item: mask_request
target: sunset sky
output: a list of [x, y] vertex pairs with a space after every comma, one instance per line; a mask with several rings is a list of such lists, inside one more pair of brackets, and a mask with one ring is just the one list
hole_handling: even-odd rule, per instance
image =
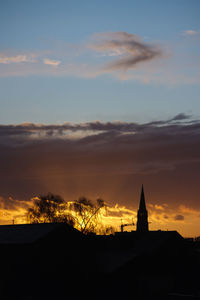
[[99, 196], [108, 203], [107, 215], [102, 217], [105, 222], [114, 224], [119, 228], [122, 218], [124, 223], [136, 218], [141, 186], [144, 183], [147, 207], [149, 213], [150, 229], [177, 230], [184, 236], [200, 236], [200, 96], [200, 0], [160, 0], [120, 1], [116, 0], [67, 1], [61, 0], [27, 1], [1, 0], [0, 7], [0, 160], [1, 175], [0, 186], [0, 224], [9, 224], [15, 216], [17, 222], [23, 222], [23, 216], [33, 197], [50, 192], [59, 194], [67, 200], [74, 200], [83, 195], [95, 200]]

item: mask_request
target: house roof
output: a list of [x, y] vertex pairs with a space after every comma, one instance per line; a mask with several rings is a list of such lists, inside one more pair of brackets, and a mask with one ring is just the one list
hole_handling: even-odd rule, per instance
[[[183, 237], [176, 231], [150, 231], [142, 235], [139, 234], [135, 231], [127, 233], [119, 233], [116, 238], [121, 246], [119, 247], [102, 250], [101, 253], [97, 253], [99, 269], [105, 272], [112, 272], [132, 261], [136, 258], [142, 255], [146, 255], [153, 254], [163, 246], [169, 245], [171, 248], [176, 247], [176, 241], [179, 242], [184, 241]], [[127, 240], [135, 242], [132, 245], [131, 242], [127, 248]], [[126, 244], [124, 248], [123, 244]]]
[[63, 223], [42, 223], [38, 224], [31, 224], [9, 225], [1, 225], [0, 228], [0, 245], [26, 244], [31, 244], [45, 237], [49, 234], [52, 233], [60, 228], [61, 228], [70, 233], [79, 233], [78, 231], [67, 224]]

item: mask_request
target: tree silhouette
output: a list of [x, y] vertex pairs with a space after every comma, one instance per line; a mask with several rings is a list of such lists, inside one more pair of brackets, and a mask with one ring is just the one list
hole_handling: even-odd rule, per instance
[[95, 233], [97, 225], [98, 225], [98, 220], [100, 211], [104, 206], [105, 208], [105, 201], [101, 199], [97, 199], [95, 203], [85, 197], [80, 197], [79, 199], [74, 201], [72, 205], [73, 206], [72, 208], [75, 212], [78, 215], [74, 217], [74, 218], [76, 225], [81, 232], [85, 234], [91, 233]]
[[67, 213], [66, 212], [66, 203], [62, 197], [58, 195], [55, 195], [51, 193], [46, 194], [48, 195], [43, 195], [39, 196], [39, 198], [34, 200], [34, 204], [33, 207], [28, 209], [27, 214], [27, 218], [29, 223], [46, 223], [61, 222], [65, 222], [73, 226], [74, 225], [74, 221], [71, 215]]
[[98, 198], [95, 203], [85, 197], [81, 197], [77, 200], [68, 203], [60, 196], [49, 193], [46, 195], [42, 195], [35, 199], [34, 202], [33, 207], [29, 208], [27, 212], [27, 217], [28, 223], [44, 223], [65, 222], [81, 231], [81, 232], [85, 234], [92, 233], [96, 233], [99, 222], [99, 217], [100, 211], [105, 205], [104, 200]]

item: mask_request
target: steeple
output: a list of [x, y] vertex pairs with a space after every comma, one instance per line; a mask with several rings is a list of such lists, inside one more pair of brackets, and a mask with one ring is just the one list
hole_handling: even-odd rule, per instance
[[137, 231], [141, 233], [149, 231], [148, 230], [148, 213], [146, 207], [145, 200], [144, 189], [142, 184], [142, 186], [140, 200], [139, 207], [137, 215]]
[[141, 194], [140, 199], [139, 210], [146, 210], [145, 199], [144, 192], [143, 183], [142, 185]]

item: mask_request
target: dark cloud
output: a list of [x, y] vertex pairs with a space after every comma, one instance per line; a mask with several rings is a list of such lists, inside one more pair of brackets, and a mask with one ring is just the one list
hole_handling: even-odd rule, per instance
[[183, 221], [184, 220], [184, 216], [183, 215], [179, 215], [179, 214], [175, 216], [174, 219], [174, 220], [179, 221]]
[[103, 123], [99, 122], [92, 122], [80, 124], [65, 123], [60, 125], [28, 124], [0, 126], [0, 164], [1, 168], [0, 195], [20, 199], [28, 199], [41, 193], [54, 192], [70, 199], [85, 195], [95, 199], [99, 196], [107, 200], [137, 207], [141, 184], [144, 183], [146, 188], [150, 191], [149, 202], [153, 203], [170, 203], [176, 205], [183, 203], [187, 206], [189, 200], [192, 207], [198, 207], [198, 180], [200, 171], [200, 122], [195, 121], [187, 124], [187, 115], [180, 114], [169, 120], [152, 122], [144, 124], [116, 122]]
[[[0, 130], [1, 144], [3, 143], [3, 139], [8, 140], [10, 136], [14, 144], [14, 138], [19, 141], [22, 141], [22, 137], [24, 136], [24, 141], [31, 137], [32, 138], [43, 139], [49, 137], [57, 138], [61, 136], [69, 137], [72, 133], [80, 131], [79, 137], [83, 136], [94, 135], [95, 131], [99, 133], [107, 134], [114, 134], [114, 132], [131, 133], [135, 133], [151, 131], [165, 125], [171, 125], [175, 129], [179, 129], [179, 127], [176, 127], [176, 121], [182, 121], [182, 123], [189, 123], [195, 126], [195, 124], [199, 125], [199, 121], [192, 120], [188, 122], [190, 116], [183, 113], [181, 113], [170, 119], [162, 121], [155, 121], [148, 123], [144, 124], [121, 122], [120, 121], [103, 123], [98, 121], [77, 124], [65, 123], [60, 125], [54, 124], [48, 125], [42, 124], [26, 123], [15, 125], [0, 125]], [[164, 131], [163, 127], [161, 131]], [[85, 131], [85, 135], [83, 134]]]
[[188, 115], [187, 115], [183, 113], [181, 113], [175, 116], [175, 117], [170, 120], [173, 121], [180, 121], [188, 119], [192, 116]]
[[110, 56], [115, 58], [113, 61], [108, 63], [105, 68], [106, 71], [121, 70], [126, 71], [129, 69], [133, 69], [137, 64], [157, 58], [162, 55], [162, 50], [156, 45], [148, 44], [142, 41], [140, 37], [134, 34], [130, 34], [126, 32], [109, 32], [107, 33], [100, 33], [95, 35], [95, 42], [91, 43], [90, 48], [103, 53], [107, 53]]

